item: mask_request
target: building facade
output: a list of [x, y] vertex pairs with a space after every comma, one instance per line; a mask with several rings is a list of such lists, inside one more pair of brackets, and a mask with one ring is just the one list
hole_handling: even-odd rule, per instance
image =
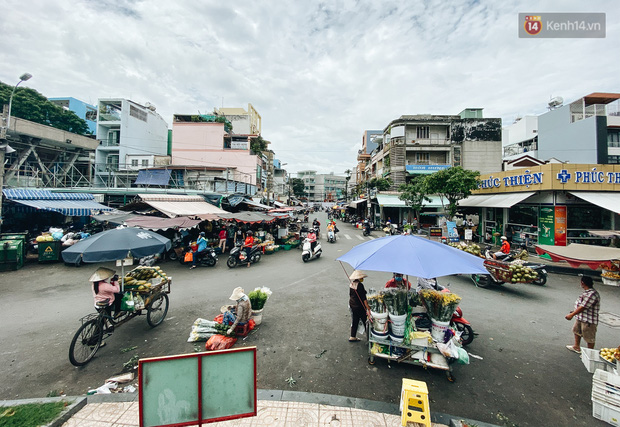
[[120, 98], [99, 99], [97, 111], [97, 138], [100, 143], [96, 150], [94, 186], [101, 187], [128, 187], [137, 175], [138, 169], [164, 165], [169, 163], [168, 152], [168, 126], [162, 117], [156, 112], [155, 107], [148, 103], [144, 106], [129, 100]]
[[92, 135], [96, 135], [97, 129], [97, 107], [72, 97], [61, 98], [48, 98], [49, 101], [62, 108], [72, 111], [79, 117], [85, 121], [88, 126], [89, 130]]

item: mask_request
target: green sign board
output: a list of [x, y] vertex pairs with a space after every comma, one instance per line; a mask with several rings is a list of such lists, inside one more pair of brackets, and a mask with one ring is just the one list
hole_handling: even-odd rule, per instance
[[539, 215], [538, 238], [538, 243], [546, 245], [554, 245], [555, 223], [554, 207], [540, 207]]
[[197, 424], [255, 416], [257, 399], [256, 388], [256, 347], [145, 359], [139, 361], [139, 395], [140, 427], [146, 427]]

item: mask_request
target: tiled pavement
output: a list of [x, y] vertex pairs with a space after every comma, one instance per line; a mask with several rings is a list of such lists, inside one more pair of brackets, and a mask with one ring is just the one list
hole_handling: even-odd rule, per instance
[[[210, 426], [237, 426], [252, 427], [275, 426], [305, 426], [374, 427], [401, 427], [400, 416], [395, 415], [353, 408], [331, 406], [313, 403], [259, 400], [257, 408], [257, 416], [253, 417], [208, 424]], [[139, 426], [138, 402], [126, 402], [89, 403], [74, 415], [71, 419], [64, 423], [62, 427], [120, 427]], [[442, 424], [433, 424], [434, 427], [445, 426]]]

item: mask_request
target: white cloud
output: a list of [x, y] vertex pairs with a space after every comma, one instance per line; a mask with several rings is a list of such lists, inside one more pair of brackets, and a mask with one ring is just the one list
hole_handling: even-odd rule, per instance
[[[402, 114], [455, 114], [467, 107], [482, 107], [486, 117], [500, 117], [509, 122], [518, 115], [543, 112], [550, 96], [561, 95], [568, 101], [595, 91], [619, 91], [615, 57], [618, 44], [617, 2], [613, 0], [587, 2], [549, 0], [532, 4], [522, 1], [450, 1], [404, 2], [400, 1], [264, 2], [84, 0], [29, 1], [5, 0], [0, 21], [4, 49], [0, 50], [0, 80], [12, 84], [25, 70], [35, 76], [26, 84], [49, 97], [72, 96], [93, 103], [103, 97], [126, 97], [141, 103], [152, 102], [170, 125], [173, 113], [208, 112], [215, 106], [244, 107], [251, 102], [262, 116], [263, 138], [270, 140], [277, 157], [292, 171], [307, 169], [339, 173], [354, 166], [364, 129], [381, 129]], [[518, 17], [519, 12], [563, 12], [607, 12], [607, 39], [518, 39]]]

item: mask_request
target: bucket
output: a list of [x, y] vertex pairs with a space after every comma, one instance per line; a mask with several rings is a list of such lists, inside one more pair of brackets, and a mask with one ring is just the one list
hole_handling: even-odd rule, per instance
[[374, 330], [371, 330], [371, 334], [373, 338], [382, 340], [386, 340], [390, 337], [389, 336], [388, 332], [378, 332]]
[[390, 335], [390, 340], [397, 343], [402, 343], [404, 336], [403, 335], [391, 334]]
[[438, 342], [444, 343], [445, 332], [449, 327], [450, 322], [448, 321], [444, 322], [438, 321], [434, 319], [431, 319], [432, 322], [431, 335], [434, 340]]
[[405, 324], [401, 325], [397, 325], [393, 323], [390, 325], [391, 334], [400, 336], [404, 336], [405, 326]]
[[404, 325], [406, 321], [407, 315], [408, 314], [401, 315], [397, 315], [390, 313], [389, 316], [390, 321], [391, 319], [392, 324], [397, 325]]
[[255, 325], [257, 326], [261, 324], [262, 320], [263, 310], [265, 309], [261, 309], [259, 310], [252, 310], [252, 313], [251, 318], [254, 319]]
[[382, 320], [386, 320], [388, 318], [388, 314], [387, 312], [381, 313], [371, 311], [371, 317], [374, 319]]
[[426, 313], [427, 311], [426, 307], [421, 305], [419, 306], [412, 307], [412, 314], [422, 313]]

